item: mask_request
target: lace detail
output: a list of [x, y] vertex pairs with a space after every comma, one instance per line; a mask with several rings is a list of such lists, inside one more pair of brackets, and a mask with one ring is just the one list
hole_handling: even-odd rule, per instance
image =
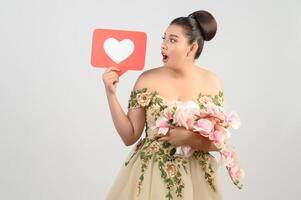
[[157, 91], [150, 91], [145, 87], [141, 89], [132, 90], [131, 93], [130, 97], [128, 101], [128, 109], [141, 108], [145, 108], [149, 106], [152, 103], [157, 102], [152, 100], [155, 96], [161, 100], [159, 103], [165, 102], [166, 103], [175, 101], [180, 102], [194, 101], [198, 103], [200, 106], [200, 108], [203, 108], [203, 104], [209, 101], [211, 101], [216, 105], [224, 107], [224, 94], [222, 90], [219, 91], [218, 94], [213, 95], [200, 92], [197, 98], [195, 99], [185, 101], [175, 100], [170, 100], [166, 98], [163, 96], [159, 95]]

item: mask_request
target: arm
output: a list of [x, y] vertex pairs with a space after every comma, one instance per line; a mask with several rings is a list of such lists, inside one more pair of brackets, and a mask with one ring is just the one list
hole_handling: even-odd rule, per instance
[[196, 132], [189, 130], [182, 126], [177, 126], [170, 129], [169, 130], [166, 135], [162, 135], [155, 137], [158, 138], [158, 141], [166, 141], [176, 146], [188, 145], [195, 149], [200, 150], [205, 152], [210, 151], [218, 151], [219, 149], [215, 146], [213, 142]]
[[[107, 93], [107, 98], [113, 122], [116, 129], [121, 138], [126, 146], [129, 146], [135, 143], [140, 137], [143, 131], [145, 122], [145, 110], [144, 108], [140, 108], [129, 110], [128, 114], [125, 114], [115, 94], [112, 94], [106, 91]], [[142, 83], [143, 84], [142, 80], [143, 80], [142, 76], [140, 74], [140, 76], [136, 82], [134, 89], [140, 88]]]

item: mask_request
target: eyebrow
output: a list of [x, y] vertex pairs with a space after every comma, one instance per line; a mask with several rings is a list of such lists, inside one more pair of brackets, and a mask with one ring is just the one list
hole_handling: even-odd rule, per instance
[[[179, 38], [178, 36], [174, 34], [170, 34], [170, 36], [176, 37]], [[166, 35], [166, 33], [163, 34]]]

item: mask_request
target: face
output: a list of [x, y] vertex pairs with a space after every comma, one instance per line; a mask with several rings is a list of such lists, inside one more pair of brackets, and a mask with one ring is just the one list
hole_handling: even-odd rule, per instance
[[178, 25], [170, 25], [166, 30], [163, 37], [162, 38], [163, 40], [161, 46], [162, 61], [164, 62], [165, 66], [180, 66], [190, 61], [194, 60], [195, 49], [197, 44], [195, 43], [189, 45], [186, 36], [184, 35], [184, 31], [182, 27]]

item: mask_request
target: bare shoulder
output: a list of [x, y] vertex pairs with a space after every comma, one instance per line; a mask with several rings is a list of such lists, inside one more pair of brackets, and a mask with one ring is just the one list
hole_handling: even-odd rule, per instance
[[147, 88], [151, 89], [156, 79], [157, 76], [162, 73], [162, 67], [157, 67], [145, 71], [140, 74], [136, 81], [134, 86], [134, 90], [138, 89]]
[[210, 93], [214, 94], [218, 94], [219, 92], [224, 90], [223, 84], [222, 81], [218, 75], [214, 72], [207, 69], [203, 69], [201, 70], [205, 70], [204, 76], [206, 80], [207, 84], [208, 82], [209, 91], [211, 91]]

